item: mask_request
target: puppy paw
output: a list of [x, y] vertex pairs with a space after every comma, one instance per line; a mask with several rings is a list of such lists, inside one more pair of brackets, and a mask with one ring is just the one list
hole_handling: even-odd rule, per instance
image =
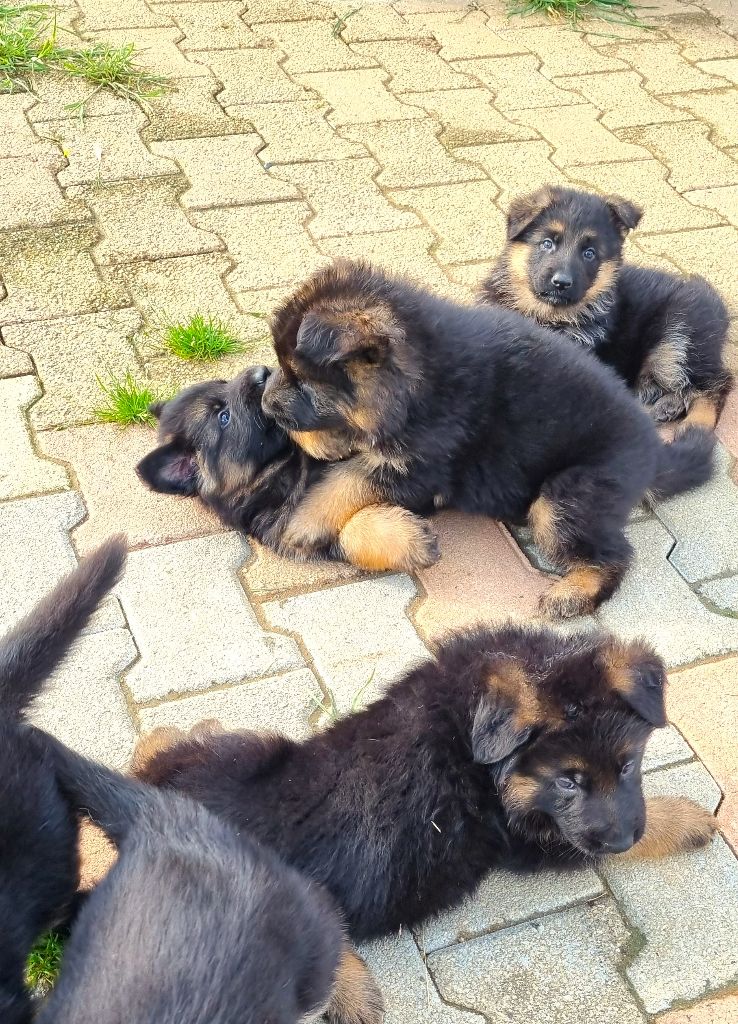
[[438, 562], [441, 556], [439, 540], [435, 532], [427, 521], [422, 519], [416, 519], [417, 533], [414, 543], [409, 547], [410, 562], [409, 567], [411, 571], [430, 567]]
[[186, 738], [184, 731], [175, 727], [163, 726], [156, 728], [140, 737], [135, 746], [130, 766], [130, 770], [134, 775], [144, 771], [151, 760], [158, 754], [172, 747]]
[[565, 580], [561, 580], [550, 587], [539, 599], [538, 608], [539, 614], [550, 619], [565, 619], [588, 614], [594, 610], [595, 604], [591, 597], [580, 590], [567, 584]]
[[708, 845], [717, 830], [717, 821], [711, 813], [696, 803], [684, 797], [659, 797], [646, 799], [646, 823], [644, 835], [626, 854], [618, 855], [618, 859], [656, 859], [699, 849]]
[[353, 949], [347, 947], [342, 954], [336, 976], [334, 990], [325, 1017], [329, 1024], [381, 1024], [384, 1019], [384, 1004], [381, 992], [369, 968]]
[[402, 508], [384, 505], [367, 506], [355, 514], [343, 528], [339, 536], [339, 543], [345, 559], [358, 567], [372, 571], [402, 571], [411, 572], [433, 565], [440, 556], [437, 537], [427, 521]]

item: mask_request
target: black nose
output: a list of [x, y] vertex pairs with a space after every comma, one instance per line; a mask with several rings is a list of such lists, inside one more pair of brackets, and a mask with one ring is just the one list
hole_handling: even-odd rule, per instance
[[573, 285], [573, 280], [571, 276], [563, 271], [558, 271], [551, 277], [551, 282], [556, 289], [560, 291], [568, 290]]
[[630, 832], [626, 832], [617, 835], [613, 835], [599, 839], [602, 852], [608, 854], [614, 854], [626, 852], [634, 845], [635, 837], [634, 833]]
[[271, 372], [269, 368], [265, 366], [257, 366], [249, 371], [251, 382], [258, 387], [264, 386]]

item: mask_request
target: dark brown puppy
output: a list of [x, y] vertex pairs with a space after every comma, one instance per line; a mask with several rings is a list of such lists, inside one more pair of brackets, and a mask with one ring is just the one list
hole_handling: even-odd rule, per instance
[[663, 664], [645, 643], [622, 643], [608, 636], [584, 633], [564, 638], [553, 632], [509, 626], [498, 630], [472, 629], [439, 645], [436, 656], [395, 683], [384, 698], [300, 744], [275, 735], [201, 730], [188, 738], [174, 730], [157, 730], [142, 743], [133, 766], [138, 778], [191, 796], [219, 816], [273, 848], [283, 859], [328, 888], [344, 911], [352, 938], [362, 940], [411, 926], [460, 902], [494, 866], [530, 871], [543, 864], [580, 863], [617, 853], [629, 857], [658, 857], [707, 844], [716, 827], [712, 816], [685, 798], [643, 800], [640, 762], [652, 728], [665, 725]]
[[634, 204], [618, 196], [603, 197], [571, 189], [548, 186], [513, 200], [509, 208], [506, 246], [482, 288], [482, 300], [514, 309], [591, 350], [621, 375], [657, 422], [684, 418], [683, 423], [713, 429], [733, 381], [724, 365], [722, 356], [729, 323], [726, 307], [717, 292], [699, 276], [683, 277], [623, 262], [623, 246], [629, 231], [638, 225], [643, 212]]
[[529, 520], [537, 543], [566, 575], [543, 597], [542, 610], [558, 617], [588, 612], [613, 593], [623, 576], [632, 552], [622, 532], [630, 511], [648, 491], [664, 498], [704, 482], [710, 476], [713, 439], [696, 429], [669, 447], [662, 444], [650, 419], [614, 374], [575, 346], [562, 345], [556, 336], [516, 313], [485, 306], [461, 306], [361, 263], [341, 263], [315, 274], [274, 314], [272, 329], [280, 369], [267, 380], [262, 406], [304, 448], [317, 458], [353, 457], [337, 464], [312, 488], [292, 517], [285, 537], [293, 545], [326, 545], [364, 507], [386, 502], [424, 515], [443, 504], [513, 522]]
[[383, 505], [360, 508], [332, 535], [313, 544], [293, 542], [291, 524], [304, 499], [325, 477], [330, 467], [307, 454], [261, 408], [263, 389], [270, 372], [266, 367], [254, 367], [230, 382], [216, 380], [191, 386], [166, 403], [152, 407], [159, 420], [160, 445], [140, 461], [136, 469], [143, 481], [155, 491], [199, 497], [214, 509], [223, 521], [249, 534], [281, 554], [295, 558], [323, 558], [344, 560], [365, 569], [413, 571], [433, 564], [438, 558], [437, 541], [427, 522], [404, 509]]

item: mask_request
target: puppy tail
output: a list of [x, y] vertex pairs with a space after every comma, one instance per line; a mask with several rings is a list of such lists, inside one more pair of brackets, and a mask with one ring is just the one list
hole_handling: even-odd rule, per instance
[[707, 482], [713, 474], [715, 438], [711, 432], [698, 427], [688, 427], [671, 443], [662, 445], [656, 475], [646, 496], [649, 501], [661, 501], [697, 487]]
[[73, 642], [87, 623], [102, 599], [118, 580], [126, 560], [125, 537], [117, 536], [110, 539], [87, 557], [44, 598], [7, 635], [0, 649], [0, 711], [19, 720], [41, 690], [45, 680], [64, 658]]

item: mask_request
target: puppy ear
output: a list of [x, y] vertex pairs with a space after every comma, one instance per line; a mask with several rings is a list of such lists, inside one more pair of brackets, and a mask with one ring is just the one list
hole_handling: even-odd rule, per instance
[[643, 210], [635, 204], [617, 195], [605, 196], [605, 201], [615, 222], [618, 229], [623, 236], [638, 225], [643, 215]]
[[490, 764], [498, 762], [508, 757], [528, 740], [534, 732], [544, 724], [544, 715], [531, 683], [521, 666], [513, 662], [503, 662], [494, 666], [486, 682], [487, 691], [480, 702], [473, 721], [471, 737], [474, 760], [479, 763]]
[[198, 493], [198, 467], [193, 452], [181, 447], [174, 441], [153, 450], [137, 464], [136, 471], [143, 482], [153, 490], [157, 492], [192, 496]]
[[148, 410], [158, 421], [160, 418], [166, 402], [162, 401], [156, 401], [151, 403], [148, 407]]
[[308, 312], [303, 318], [297, 333], [296, 352], [318, 365], [325, 365], [360, 356], [366, 357], [370, 361], [380, 363], [390, 343], [398, 341], [404, 334], [397, 324], [389, 307], [378, 304], [346, 311]]
[[637, 640], [629, 644], [615, 642], [604, 651], [603, 658], [606, 675], [611, 688], [627, 705], [648, 723], [659, 728], [667, 724], [665, 700], [666, 674], [663, 662], [646, 642]]
[[511, 202], [508, 210], [507, 225], [507, 236], [509, 241], [516, 241], [530, 225], [551, 203], [554, 198], [550, 186], [545, 186], [535, 192], [516, 197]]

